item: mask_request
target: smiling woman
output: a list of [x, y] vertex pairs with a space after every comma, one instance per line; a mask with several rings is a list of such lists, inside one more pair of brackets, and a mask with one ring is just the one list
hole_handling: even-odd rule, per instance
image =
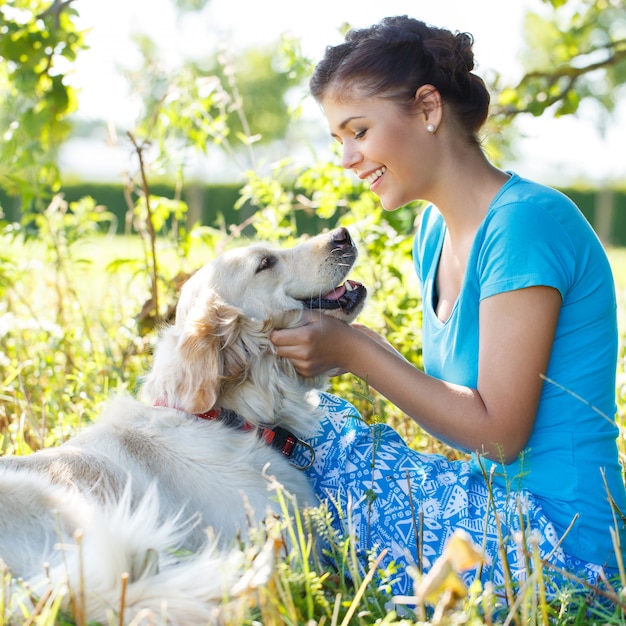
[[[371, 330], [339, 323], [325, 316], [308, 316], [306, 326], [276, 332], [272, 337], [280, 355], [290, 359], [302, 376], [334, 369], [354, 373], [435, 437], [472, 456], [470, 462], [452, 462], [436, 455], [411, 455], [399, 435], [383, 425], [365, 426], [349, 403], [333, 399], [328, 404], [329, 417], [311, 443], [318, 457], [310, 475], [319, 497], [331, 494], [337, 531], [347, 525], [341, 514], [348, 510], [364, 569], [371, 551], [387, 551], [381, 563], [405, 565], [391, 584], [394, 593], [407, 594], [413, 585], [409, 564], [429, 571], [456, 529], [463, 528], [484, 551], [484, 564], [465, 575], [502, 587], [529, 579], [531, 556], [519, 542], [520, 533], [534, 532], [539, 559], [592, 584], [618, 573], [619, 556], [610, 533], [626, 544], [626, 526], [618, 512], [626, 510], [626, 493], [617, 448], [615, 381], [618, 346], [615, 290], [606, 251], [579, 209], [562, 193], [493, 166], [484, 153], [477, 136], [488, 115], [489, 95], [483, 81], [474, 73], [473, 36], [432, 26], [406, 16], [394, 16], [367, 28], [349, 30], [343, 43], [327, 48], [310, 81], [311, 93], [321, 105], [332, 134], [341, 144], [342, 166], [367, 180], [387, 211], [393, 211], [413, 200], [426, 200], [413, 243], [413, 262], [421, 286], [423, 371], [414, 367]], [[564, 577], [554, 576], [555, 589], [569, 583]]]

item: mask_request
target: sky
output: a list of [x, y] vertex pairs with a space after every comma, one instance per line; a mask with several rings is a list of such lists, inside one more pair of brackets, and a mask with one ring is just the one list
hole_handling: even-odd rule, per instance
[[[277, 41], [284, 32], [300, 39], [304, 54], [315, 60], [322, 56], [325, 47], [342, 41], [339, 29], [345, 21], [356, 27], [367, 26], [387, 15], [408, 14], [434, 25], [472, 33], [475, 39], [476, 72], [484, 76], [495, 70], [511, 81], [521, 77], [522, 69], [519, 58], [523, 42], [523, 17], [527, 10], [543, 10], [541, 0], [360, 0], [212, 0], [201, 14], [187, 14], [184, 18], [173, 8], [171, 0], [75, 0], [74, 5], [79, 14], [78, 26], [89, 30], [86, 40], [91, 48], [80, 55], [71, 83], [80, 89], [78, 117], [131, 130], [140, 111], [119, 68], [137, 65], [141, 59], [131, 37], [133, 33], [148, 33], [158, 44], [167, 69], [179, 67], [183, 59], [207, 56], [224, 44], [238, 50]], [[597, 110], [583, 106], [577, 120], [569, 116], [560, 119], [526, 118], [521, 126], [525, 137], [517, 143], [516, 162], [502, 165], [548, 184], [570, 184], [582, 179], [602, 184], [626, 179], [626, 163], [623, 146], [626, 135], [626, 99], [622, 104], [614, 122], [605, 136], [597, 129]], [[128, 168], [128, 149], [108, 146], [103, 136], [101, 140], [75, 141], [62, 154], [62, 167], [93, 179], [120, 180], [124, 170]], [[326, 135], [327, 129], [318, 107], [310, 107], [311, 115], [319, 117], [320, 133]], [[223, 178], [225, 170], [207, 172], [207, 178]]]

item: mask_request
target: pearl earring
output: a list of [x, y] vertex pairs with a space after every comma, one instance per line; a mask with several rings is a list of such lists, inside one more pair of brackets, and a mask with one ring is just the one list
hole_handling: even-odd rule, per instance
[[435, 125], [431, 124], [428, 124], [426, 128], [426, 130], [430, 133], [434, 133], [436, 129]]

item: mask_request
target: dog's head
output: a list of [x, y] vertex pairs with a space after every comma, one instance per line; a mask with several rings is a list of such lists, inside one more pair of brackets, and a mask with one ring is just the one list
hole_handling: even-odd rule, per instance
[[156, 349], [153, 368], [143, 389], [148, 398], [194, 413], [200, 413], [219, 406], [233, 410], [251, 421], [273, 422], [278, 405], [290, 404], [289, 395], [294, 393], [293, 402], [301, 404], [305, 389], [323, 386], [322, 379], [302, 380], [287, 361], [277, 358], [269, 336], [273, 329], [298, 326], [304, 310], [317, 310], [348, 322], [352, 321], [363, 308], [367, 293], [364, 285], [345, 279], [357, 259], [357, 249], [347, 230], [340, 228], [287, 249], [279, 249], [258, 244], [228, 251], [196, 272], [183, 286], [176, 313], [176, 322], [163, 333]]
[[292, 313], [306, 309], [319, 310], [347, 321], [353, 320], [363, 307], [366, 291], [361, 284], [345, 280], [359, 253], [346, 228], [339, 228], [327, 234], [319, 235], [292, 248], [280, 249], [257, 244], [228, 251], [196, 272], [184, 286], [177, 307], [177, 321], [186, 319], [190, 312], [209, 299], [218, 298], [252, 319], [269, 321], [277, 329], [284, 317], [291, 326]]

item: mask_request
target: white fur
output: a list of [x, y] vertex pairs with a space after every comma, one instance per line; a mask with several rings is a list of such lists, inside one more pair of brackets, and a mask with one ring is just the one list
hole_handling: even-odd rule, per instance
[[[143, 403], [129, 397], [113, 398], [98, 421], [61, 446], [24, 457], [0, 458], [0, 558], [37, 598], [51, 588], [57, 594], [66, 584], [86, 619], [106, 622], [120, 613], [122, 574], [128, 574], [124, 619], [150, 624], [165, 616], [169, 624], [227, 623], [234, 608], [223, 599], [242, 587], [243, 552], [234, 547], [234, 538], [245, 538], [251, 522], [280, 511], [263, 469], [304, 505], [316, 503], [305, 475], [253, 433], [193, 415], [216, 407], [235, 412], [252, 425], [281, 425], [301, 438], [314, 428], [318, 418], [317, 393], [326, 379], [301, 379], [288, 362], [277, 358], [269, 336], [270, 330], [299, 324], [303, 299], [323, 295], [342, 281], [356, 258], [356, 250], [342, 230], [319, 236], [288, 250], [278, 250], [257, 244], [226, 253], [197, 272], [183, 287], [174, 324], [164, 329], [157, 344], [152, 367], [142, 391]], [[10, 619], [17, 624], [24, 619], [16, 602]], [[336, 316], [352, 320], [360, 306], [349, 314], [333, 311]], [[18, 598], [25, 603], [32, 597], [26, 592]]]

